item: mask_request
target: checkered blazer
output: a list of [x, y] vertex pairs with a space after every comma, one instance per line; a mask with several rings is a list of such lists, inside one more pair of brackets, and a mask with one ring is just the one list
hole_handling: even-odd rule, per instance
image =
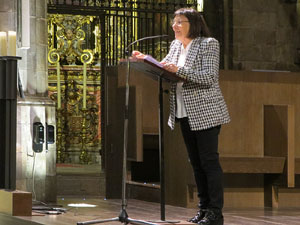
[[[186, 79], [182, 87], [183, 100], [185, 105], [188, 119], [191, 130], [204, 130], [218, 125], [227, 123], [231, 120], [222, 94], [220, 89], [218, 80], [219, 76], [219, 44], [217, 40], [213, 38], [198, 37], [194, 39], [188, 52], [184, 66], [178, 68], [177, 75], [185, 79]], [[173, 63], [177, 65], [181, 50], [181, 42], [175, 39], [171, 44], [169, 53], [162, 61]], [[171, 84], [170, 97], [170, 114], [168, 124], [174, 130], [175, 122], [176, 98], [176, 83]]]

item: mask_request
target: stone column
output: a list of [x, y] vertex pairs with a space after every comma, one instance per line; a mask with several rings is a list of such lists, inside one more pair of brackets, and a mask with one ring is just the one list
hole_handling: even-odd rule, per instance
[[[5, 31], [12, 30], [17, 31], [17, 56], [23, 57], [18, 64], [18, 68], [25, 98], [19, 98], [17, 109], [17, 189], [32, 192], [34, 200], [52, 202], [56, 201], [56, 144], [48, 144], [46, 150], [46, 124], [55, 125], [55, 103], [48, 98], [47, 61], [47, 0], [0, 0], [0, 17], [6, 19], [0, 20], [0, 31]], [[44, 135], [45, 139], [43, 146], [43, 150], [40, 154], [33, 151], [33, 122], [41, 122], [45, 129]]]

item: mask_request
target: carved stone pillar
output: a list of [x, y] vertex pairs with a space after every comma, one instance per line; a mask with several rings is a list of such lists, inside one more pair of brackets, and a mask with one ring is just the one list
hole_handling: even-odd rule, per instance
[[[33, 122], [39, 122], [44, 126], [46, 132], [46, 124], [55, 126], [55, 103], [48, 98], [47, 61], [47, 0], [0, 0], [0, 17], [6, 19], [0, 20], [0, 31], [17, 31], [17, 56], [23, 57], [18, 63], [18, 71], [23, 88], [25, 98], [18, 97], [17, 104], [17, 123], [16, 174], [16, 189], [31, 192], [33, 193], [33, 198], [40, 201], [56, 201], [56, 148], [55, 144], [43, 144], [42, 153], [34, 153], [33, 148]], [[47, 136], [45, 131], [44, 137]]]

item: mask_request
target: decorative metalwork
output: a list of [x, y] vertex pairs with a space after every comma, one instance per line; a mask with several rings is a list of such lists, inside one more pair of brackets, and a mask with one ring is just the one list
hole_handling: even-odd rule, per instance
[[59, 15], [50, 15], [48, 19], [49, 23], [48, 27], [50, 27], [50, 31], [53, 33], [49, 35], [50, 39], [47, 43], [50, 43], [50, 48], [53, 48], [55, 39], [53, 34], [54, 30], [51, 26], [55, 25], [57, 29], [56, 34], [57, 47], [57, 51], [63, 61], [66, 60], [66, 63], [70, 65], [74, 64], [81, 59], [79, 59], [83, 53], [82, 46], [85, 39], [85, 32], [81, 28], [84, 24], [88, 24], [93, 21], [93, 17], [89, 16], [85, 16]]
[[57, 50], [58, 49], [51, 49], [48, 54], [48, 60], [51, 64], [55, 64], [59, 62], [60, 58], [59, 54]]
[[56, 64], [57, 78], [57, 96], [56, 94], [57, 102], [57, 142], [56, 140], [57, 146], [57, 161], [59, 162], [64, 161], [67, 156], [63, 143], [64, 142], [62, 128], [62, 121], [63, 119], [61, 115], [62, 115], [61, 102], [61, 91], [60, 72], [60, 65], [59, 60], [60, 62], [60, 57], [56, 49], [51, 49], [48, 54], [48, 59], [50, 63], [55, 64]]
[[55, 13], [80, 15], [82, 14], [94, 16], [94, 20], [99, 26], [100, 34], [98, 42], [101, 42], [101, 48], [98, 52], [101, 60], [101, 64], [110, 66], [117, 65], [120, 59], [125, 57], [125, 50], [128, 44], [142, 37], [163, 34], [169, 34], [169, 40], [164, 39], [150, 40], [144, 41], [133, 46], [132, 49], [136, 49], [148, 54], [152, 55], [159, 59], [163, 58], [168, 51], [169, 41], [174, 38], [172, 29], [169, 25], [173, 14], [176, 9], [183, 7], [192, 7], [197, 8], [198, 5], [203, 4], [198, 0], [178, 0], [174, 1], [166, 0], [82, 0], [68, 0], [64, 1], [60, 0], [48, 0], [48, 13]]
[[[133, 45], [129, 51], [135, 49], [152, 55], [159, 60], [167, 54], [170, 41], [174, 38], [172, 29], [169, 24], [175, 9], [183, 7], [197, 7], [197, 0], [125, 0], [48, 0], [48, 11], [49, 15], [48, 26], [49, 33], [48, 38], [49, 50], [56, 48], [60, 55], [62, 86], [61, 84], [63, 115], [65, 122], [63, 131], [66, 137], [72, 133], [72, 138], [66, 138], [66, 151], [69, 152], [86, 149], [87, 154], [99, 147], [100, 125], [105, 121], [100, 109], [101, 103], [105, 99], [104, 92], [104, 80], [99, 77], [104, 75], [105, 66], [116, 66], [121, 58], [125, 58], [125, 50], [130, 43], [142, 37], [163, 34], [168, 34], [170, 39], [156, 39], [143, 41]], [[49, 89], [55, 100], [56, 80], [55, 68], [49, 67]], [[86, 78], [86, 107], [83, 107], [83, 82], [84, 75], [82, 71], [85, 65], [87, 73]], [[84, 49], [91, 49], [90, 53], [94, 56], [90, 64], [81, 59]], [[82, 156], [80, 161], [89, 161], [88, 157]], [[105, 140], [101, 138], [101, 145], [105, 145]]]
[[93, 54], [91, 50], [87, 49], [82, 51], [84, 52], [82, 53], [80, 58], [82, 63], [91, 64], [93, 60]]
[[[94, 51], [81, 47], [86, 44], [85, 37], [85, 32], [82, 28], [85, 24], [89, 24], [93, 21], [93, 17], [63, 15], [51, 15], [48, 20], [49, 36], [48, 42], [50, 50], [49, 49], [48, 59], [51, 64], [57, 64], [56, 68], [49, 65], [49, 85], [50, 97], [57, 102], [57, 141], [57, 156], [58, 162], [74, 161], [69, 154], [78, 152], [78, 156], [81, 163], [90, 163], [92, 159], [89, 152], [94, 150], [99, 151], [100, 135], [98, 132], [99, 121], [98, 117], [99, 111], [98, 109], [100, 104], [95, 101], [100, 99], [92, 96], [100, 94], [100, 73], [99, 66], [95, 66], [87, 68], [87, 65], [92, 63], [94, 58]], [[72, 134], [72, 139], [68, 138]]]
[[168, 6], [173, 7], [171, 6], [184, 7], [197, 6], [197, 5], [202, 3], [202, 1], [196, 0], [142, 0], [48, 0], [48, 5], [50, 8], [60, 6], [66, 6], [66, 8], [68, 8], [67, 6], [72, 6], [78, 8], [96, 7], [103, 8], [115, 8], [126, 7], [129, 11], [133, 6], [135, 4], [139, 4], [144, 9], [163, 9], [167, 10], [168, 9], [162, 7]]
[[83, 64], [83, 101], [82, 114], [83, 112], [82, 118], [83, 116], [82, 125], [82, 147], [80, 157], [80, 161], [86, 163], [90, 162], [91, 160], [90, 154], [88, 154], [86, 146], [87, 142], [87, 138], [86, 121], [87, 112], [86, 103], [87, 98], [86, 100], [87, 76], [87, 64], [90, 64], [93, 60], [93, 56], [92, 51], [88, 50], [84, 50], [83, 54], [81, 56], [81, 61]]
[[[100, 66], [87, 67], [87, 94], [86, 98], [87, 102], [86, 106], [86, 110], [83, 110], [83, 75], [82, 66], [61, 66], [61, 75], [62, 109], [57, 111], [57, 126], [59, 126], [59, 120], [61, 125], [61, 146], [57, 141], [58, 157], [61, 155], [59, 162], [79, 162], [71, 157], [77, 154], [81, 163], [90, 163], [92, 159], [90, 158], [91, 156], [84, 158], [80, 157], [83, 149], [88, 153], [96, 152], [99, 155], [101, 133], [99, 132], [100, 114]], [[49, 96], [55, 101], [57, 101], [57, 83], [56, 66], [49, 66]], [[85, 133], [85, 137], [81, 136]]]

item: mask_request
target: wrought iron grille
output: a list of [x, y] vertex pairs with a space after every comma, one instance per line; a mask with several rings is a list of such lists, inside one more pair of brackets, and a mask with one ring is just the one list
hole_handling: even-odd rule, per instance
[[165, 34], [169, 35], [169, 39], [155, 39], [142, 41], [132, 46], [130, 50], [135, 49], [151, 55], [160, 60], [164, 57], [168, 50], [169, 43], [174, 37], [172, 29], [171, 31], [170, 21], [175, 10], [182, 7], [197, 7], [197, 0], [176, 0], [172, 1], [166, 0], [115, 0], [111, 1], [107, 0], [48, 0], [48, 13], [53, 14], [62, 14], [89, 15], [98, 17], [100, 26], [101, 42], [100, 55], [101, 61], [101, 65], [111, 66], [117, 64], [121, 58], [125, 58], [125, 51], [127, 46], [134, 41], [142, 37]]
[[[168, 51], [170, 41], [174, 39], [174, 35], [170, 25], [170, 21], [175, 10], [184, 7], [197, 7], [197, 0], [176, 0], [172, 1], [168, 0], [48, 0], [48, 14], [76, 15], [89, 16], [93, 18], [88, 26], [81, 26], [87, 35], [83, 44], [83, 49], [89, 49], [93, 50], [95, 60], [93, 66], [98, 66], [101, 71], [101, 77], [105, 76], [105, 70], [106, 66], [116, 66], [121, 58], [125, 58], [125, 52], [128, 45], [133, 42], [143, 37], [167, 34], [169, 38], [161, 38], [141, 41], [132, 46], [129, 51], [135, 49], [153, 56], [159, 60], [163, 58]], [[101, 155], [102, 167], [105, 168], [105, 155], [103, 150], [105, 145], [105, 140], [104, 136], [105, 130], [105, 117], [104, 113], [101, 113]], [[101, 107], [101, 111], [105, 112], [103, 102], [105, 102], [105, 79], [101, 79], [101, 99], [100, 103]], [[52, 35], [50, 35], [50, 39], [54, 37], [54, 41], [48, 45], [57, 48], [57, 43], [55, 39], [56, 26], [54, 26]]]

